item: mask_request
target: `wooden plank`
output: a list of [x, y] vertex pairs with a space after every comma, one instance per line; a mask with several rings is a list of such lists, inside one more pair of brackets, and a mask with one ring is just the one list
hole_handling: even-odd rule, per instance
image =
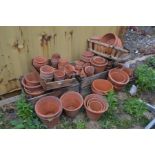
[[20, 95], [19, 95], [5, 99], [1, 100], [0, 102], [0, 106], [2, 106], [8, 104], [15, 103], [20, 97]]

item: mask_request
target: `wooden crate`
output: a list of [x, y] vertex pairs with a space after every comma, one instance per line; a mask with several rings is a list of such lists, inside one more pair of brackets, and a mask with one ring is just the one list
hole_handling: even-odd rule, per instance
[[106, 44], [99, 41], [91, 40], [93, 39], [88, 39], [88, 50], [91, 51], [96, 54], [102, 56], [106, 58], [120, 62], [124, 62], [128, 60], [130, 58], [130, 54], [128, 50], [121, 48], [116, 47], [111, 45]]
[[[62, 80], [60, 81], [54, 81], [48, 82], [45, 80], [40, 78], [40, 84], [41, 84], [45, 91], [58, 89], [59, 88], [69, 87], [70, 86], [78, 84], [77, 85], [79, 84], [76, 78]], [[40, 77], [39, 72], [32, 64], [33, 71], [35, 71], [38, 75]]]
[[34, 104], [36, 103], [36, 101], [43, 97], [48, 96], [54, 96], [59, 97], [63, 94], [68, 91], [74, 91], [79, 92], [80, 88], [78, 87], [80, 86], [79, 83], [74, 84], [71, 86], [66, 87], [53, 90], [49, 90], [44, 92], [44, 94], [34, 97], [30, 95], [26, 94], [26, 93], [21, 83], [21, 81], [22, 77], [18, 80], [20, 80], [20, 83], [22, 92], [25, 96], [28, 101]]

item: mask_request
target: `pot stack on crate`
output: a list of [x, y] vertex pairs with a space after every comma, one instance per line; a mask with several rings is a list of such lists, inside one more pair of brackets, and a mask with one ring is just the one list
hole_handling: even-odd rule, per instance
[[[38, 56], [32, 59], [32, 63], [34, 72], [32, 72], [22, 77], [21, 81], [21, 85], [25, 93], [32, 99], [35, 104], [35, 111], [37, 115], [48, 128], [52, 128], [59, 123], [59, 119], [63, 111], [64, 111], [67, 116], [72, 118], [76, 117], [80, 109], [84, 107], [88, 118], [91, 120], [96, 121], [108, 110], [109, 105], [107, 101], [103, 96], [106, 96], [111, 90], [120, 91], [123, 87], [129, 83], [130, 79], [133, 75], [133, 70], [129, 68], [124, 67], [122, 63], [117, 63], [122, 59], [123, 54], [129, 54], [129, 52], [123, 49], [122, 43], [119, 37], [114, 34], [110, 33], [103, 36], [92, 37], [88, 41], [88, 50], [83, 52], [79, 60], [74, 61], [76, 62], [71, 63], [66, 59], [61, 57], [59, 53], [54, 53], [51, 57], [51, 59], [48, 59], [42, 56]], [[118, 62], [115, 63], [116, 59]]]

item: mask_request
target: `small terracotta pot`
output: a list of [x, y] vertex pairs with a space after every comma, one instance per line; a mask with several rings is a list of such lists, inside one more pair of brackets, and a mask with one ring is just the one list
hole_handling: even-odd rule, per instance
[[35, 68], [40, 69], [40, 67], [41, 67], [48, 64], [48, 59], [42, 56], [38, 56], [34, 58], [33, 59], [33, 66], [34, 64]]
[[34, 91], [29, 90], [24, 87], [24, 89], [26, 93], [27, 94], [34, 97], [37, 96], [42, 95], [44, 92], [43, 88], [39, 88], [36, 90], [32, 90]]
[[39, 76], [36, 76], [38, 75], [33, 72], [32, 72], [30, 73], [29, 73], [26, 75], [24, 77], [25, 80], [27, 85], [30, 86], [35, 86], [40, 84], [40, 80]]
[[69, 64], [67, 64], [67, 66], [66, 64], [64, 69], [67, 76], [69, 78], [73, 77], [75, 74], [76, 73], [75, 68], [73, 65]]
[[70, 91], [62, 95], [60, 99], [62, 103], [63, 108], [67, 116], [70, 116], [68, 117], [74, 118], [79, 112], [79, 111], [83, 104], [83, 98], [78, 92]]
[[52, 80], [53, 78], [53, 74], [55, 69], [52, 67], [48, 65], [44, 65], [46, 66], [42, 66], [40, 69], [40, 76], [42, 79], [49, 80], [49, 79]]
[[[108, 107], [108, 105], [107, 101], [104, 100], [101, 95], [93, 94], [89, 94], [91, 95], [86, 96], [84, 100], [84, 107], [85, 107], [88, 118], [94, 121], [96, 121], [102, 116], [105, 111], [107, 111]], [[93, 101], [97, 100], [96, 101], [96, 102]]]
[[47, 96], [45, 97], [44, 97], [38, 100], [35, 105], [35, 111], [37, 115], [48, 128], [52, 128], [53, 127], [59, 123], [59, 116], [61, 115], [62, 111], [62, 104], [60, 100], [56, 97], [52, 96]]
[[55, 70], [54, 73], [54, 79], [55, 81], [64, 80], [65, 78], [65, 72], [61, 70]]
[[99, 56], [94, 56], [92, 59], [94, 63], [98, 65], [102, 65], [102, 64], [106, 63], [106, 59], [103, 58]]
[[97, 91], [97, 94], [100, 94], [105, 95], [109, 92], [113, 90], [113, 86], [111, 82], [107, 80], [101, 79], [97, 79], [93, 81], [92, 85], [93, 91], [94, 89], [96, 93]]
[[86, 66], [84, 69], [85, 72], [87, 76], [91, 76], [94, 75], [95, 69], [93, 66]]

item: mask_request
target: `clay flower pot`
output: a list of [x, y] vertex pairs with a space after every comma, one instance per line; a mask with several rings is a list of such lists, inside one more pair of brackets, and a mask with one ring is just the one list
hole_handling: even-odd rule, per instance
[[54, 68], [58, 68], [58, 64], [61, 57], [60, 54], [56, 53], [54, 53], [51, 58], [51, 63]]
[[94, 121], [96, 121], [102, 116], [105, 111], [107, 111], [108, 107], [108, 104], [106, 100], [104, 100], [102, 96], [97, 94], [91, 94], [87, 96], [86, 96], [84, 100], [84, 107], [85, 107], [88, 118]]
[[94, 56], [92, 59], [95, 64], [101, 65], [105, 63], [106, 61], [107, 60], [99, 56]]
[[91, 76], [94, 75], [95, 69], [93, 66], [86, 66], [84, 69], [87, 76]]
[[90, 51], [86, 51], [82, 54], [81, 59], [82, 61], [86, 62], [90, 62], [91, 59], [94, 55], [94, 53]]
[[93, 89], [91, 90], [95, 93], [105, 95], [109, 92], [113, 90], [113, 86], [111, 82], [107, 80], [101, 79], [97, 79], [93, 81], [92, 86]]
[[38, 75], [33, 72], [29, 73], [28, 74], [24, 76], [26, 83], [28, 86], [35, 86], [40, 84], [40, 80], [39, 76], [36, 76]]
[[66, 65], [65, 65], [64, 69], [67, 76], [69, 78], [73, 77], [75, 74], [76, 73], [75, 68], [73, 65], [69, 64], [68, 64]]
[[52, 96], [48, 96], [44, 97], [38, 100], [35, 105], [35, 111], [37, 115], [48, 128], [52, 128], [53, 127], [59, 123], [59, 118], [62, 112], [62, 104], [60, 100], [56, 97]]
[[113, 84], [115, 89], [117, 90], [121, 90], [129, 81], [130, 80], [128, 74], [123, 71], [120, 69], [114, 69], [110, 70], [108, 74], [108, 78], [112, 83]]
[[42, 56], [38, 56], [34, 58], [33, 59], [33, 65], [36, 67], [34, 68], [41, 69], [39, 68], [45, 65], [48, 64], [48, 59]]
[[101, 63], [101, 60], [97, 61], [98, 60], [97, 58], [95, 63], [93, 59], [94, 59], [93, 57], [90, 61], [91, 65], [94, 66], [95, 69], [95, 73], [99, 73], [104, 71], [105, 70], [107, 65], [108, 65], [108, 60], [107, 60], [103, 58], [102, 58], [104, 62], [105, 63]]
[[24, 89], [26, 93], [27, 94], [33, 97], [35, 97], [43, 94], [44, 92], [43, 88], [39, 88], [36, 90], [34, 90], [32, 91], [25, 88]]
[[84, 62], [80, 60], [76, 61], [75, 62], [75, 69], [80, 70], [83, 68]]
[[104, 43], [115, 46], [122, 48], [123, 47], [122, 44], [121, 40], [118, 38], [118, 36], [112, 33], [107, 33], [109, 34], [106, 34], [103, 36], [101, 41]]
[[69, 64], [68, 60], [60, 58], [59, 61], [58, 65], [58, 69], [63, 70], [64, 70], [64, 67], [68, 64]]
[[40, 70], [40, 77], [43, 79], [48, 80], [46, 79], [50, 80], [48, 79], [52, 80], [53, 78], [53, 74], [55, 69], [52, 67], [48, 65], [45, 65], [41, 67]]
[[68, 117], [74, 118], [79, 112], [79, 111], [83, 104], [83, 98], [78, 92], [70, 91], [62, 95], [60, 99], [62, 103], [63, 108], [67, 116], [70, 116]]
[[61, 70], [55, 70], [54, 73], [54, 79], [55, 81], [64, 80], [65, 78], [65, 72]]

